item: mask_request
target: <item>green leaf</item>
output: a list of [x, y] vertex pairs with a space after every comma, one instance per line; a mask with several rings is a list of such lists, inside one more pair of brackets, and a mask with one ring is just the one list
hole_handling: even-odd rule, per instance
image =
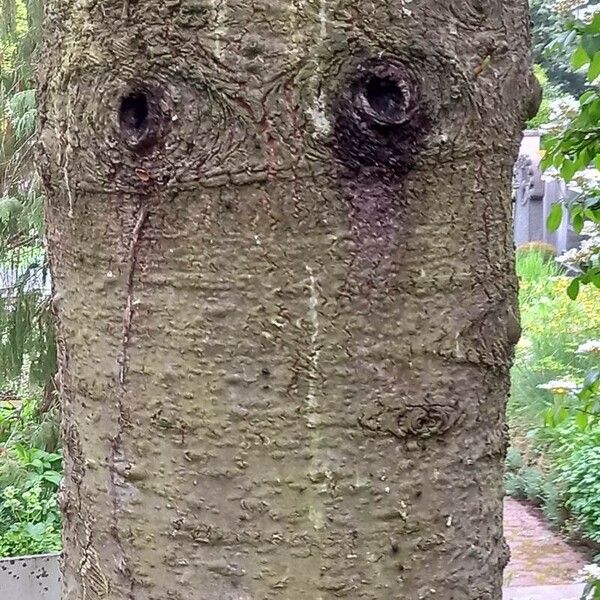
[[566, 49], [576, 40], [577, 36], [577, 31], [574, 29], [569, 30], [571, 31], [566, 32], [561, 36], [558, 37], [559, 43], [563, 44]]
[[593, 82], [600, 74], [600, 52], [596, 52], [592, 60], [589, 68], [587, 77], [589, 82]]
[[579, 278], [575, 278], [568, 287], [567, 289], [567, 293], [568, 297], [572, 300], [576, 300], [579, 294], [580, 290], [580, 282]]
[[44, 522], [39, 522], [35, 524], [31, 523], [27, 523], [26, 528], [27, 532], [32, 538], [37, 540], [41, 538], [44, 532], [46, 525]]
[[600, 52], [600, 34], [594, 33], [589, 33], [583, 35], [581, 39], [581, 46], [585, 51], [590, 61], [593, 58], [597, 52]]
[[585, 222], [584, 219], [583, 215], [581, 212], [577, 212], [572, 215], [572, 225], [575, 232], [579, 234], [582, 230]]
[[567, 408], [564, 406], [559, 406], [559, 407], [555, 409], [554, 418], [555, 425], [559, 425], [565, 421], [569, 416], [569, 412]]
[[53, 471], [48, 471], [43, 474], [43, 479], [57, 486], [60, 484], [61, 478], [61, 474]]
[[[600, 97], [595, 93], [594, 98], [586, 107], [586, 112], [588, 116], [590, 126], [593, 127], [600, 121]], [[598, 154], [595, 151], [594, 154]]]
[[593, 90], [589, 90], [583, 94], [582, 95], [579, 100], [580, 106], [584, 106], [588, 104], [594, 100], [596, 96], [596, 94]]
[[547, 226], [548, 230], [552, 232], [556, 231], [559, 227], [562, 221], [563, 215], [563, 207], [562, 203], [558, 202], [559, 203], [554, 203], [550, 211], [547, 221]]
[[571, 181], [576, 172], [583, 168], [583, 161], [581, 156], [578, 156], [576, 160], [565, 159], [560, 169], [561, 176], [568, 182]]
[[584, 389], [589, 388], [596, 384], [600, 379], [600, 369], [593, 369], [592, 371], [588, 372], [584, 381], [583, 385]]
[[540, 162], [540, 167], [542, 171], [546, 171], [549, 167], [553, 166], [553, 155], [549, 152], [547, 152], [543, 157]]
[[586, 429], [588, 424], [588, 414], [580, 411], [575, 415], [575, 420], [577, 425], [582, 431]]
[[572, 66], [575, 71], [579, 70], [581, 68], [589, 62], [590, 58], [588, 54], [583, 46], [579, 46], [573, 55], [571, 61]]
[[600, 274], [595, 274], [591, 276], [590, 277], [590, 283], [592, 283], [596, 288], [600, 289]]

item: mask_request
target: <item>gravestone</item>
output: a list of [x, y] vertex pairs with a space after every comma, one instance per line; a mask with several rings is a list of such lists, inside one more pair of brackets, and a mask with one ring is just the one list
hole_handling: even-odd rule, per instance
[[522, 153], [518, 158], [515, 166], [513, 187], [514, 193], [514, 231], [515, 243], [517, 247], [534, 240], [544, 240], [543, 218], [545, 185], [542, 179], [539, 167], [539, 158]]
[[0, 560], [0, 600], [60, 600], [61, 594], [60, 554], [48, 554], [38, 556], [11, 558]]
[[556, 232], [550, 232], [546, 225], [548, 217], [554, 203], [571, 199], [576, 195], [562, 180], [542, 174], [540, 163], [542, 155], [540, 133], [535, 130], [525, 131], [519, 156], [515, 165], [513, 177], [513, 194], [514, 240], [517, 247], [527, 243], [536, 241], [549, 243], [555, 248], [557, 255], [577, 246], [581, 239], [573, 230], [568, 219], [564, 218]]

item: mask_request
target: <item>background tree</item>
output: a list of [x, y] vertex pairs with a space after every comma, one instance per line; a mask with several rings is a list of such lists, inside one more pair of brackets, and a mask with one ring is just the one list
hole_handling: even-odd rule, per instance
[[562, 92], [577, 97], [585, 90], [585, 76], [573, 71], [570, 62], [570, 55], [569, 48], [573, 48], [574, 42], [573, 38], [566, 47], [555, 44], [556, 39], [564, 33], [567, 22], [573, 19], [573, 9], [577, 6], [588, 3], [578, 2], [573, 2], [567, 6], [560, 6], [556, 0], [531, 0], [531, 13], [533, 21], [533, 56], [535, 63], [542, 67], [553, 85], [558, 86]]
[[[600, 12], [588, 22], [578, 21], [571, 23], [569, 31], [577, 41], [576, 49], [571, 56], [572, 67], [581, 72], [591, 86], [578, 100], [578, 109], [572, 119], [566, 122], [560, 130], [544, 141], [546, 152], [542, 164], [545, 168], [553, 167], [564, 180], [570, 183], [579, 182], [580, 193], [569, 201], [555, 204], [549, 217], [548, 226], [552, 229], [557, 229], [563, 219], [563, 205], [567, 208], [575, 231], [581, 233], [586, 223], [592, 226], [592, 230], [597, 235], [597, 228], [600, 223], [600, 192], [597, 169], [600, 168], [600, 93], [598, 83], [600, 79]], [[572, 266], [577, 265], [583, 274], [574, 278], [569, 290], [570, 297], [576, 299], [581, 285], [590, 284], [600, 287], [600, 249], [593, 237], [579, 255], [575, 249], [570, 255]]]
[[0, 24], [0, 391], [14, 388], [24, 375], [28, 383], [44, 388], [47, 402], [53, 390], [52, 377], [55, 372], [55, 342], [47, 303], [46, 264], [42, 233], [42, 197], [33, 159], [36, 113], [32, 58], [40, 33], [42, 14], [40, 0], [3, 0]]
[[502, 467], [506, 443], [504, 410], [513, 345], [518, 337], [512, 241], [510, 181], [525, 118], [536, 113], [538, 101], [530, 69], [528, 5], [525, 1], [369, 2], [365, 0], [200, 3], [48, 0], [40, 80], [40, 135], [49, 245], [58, 321], [66, 479], [63, 497], [66, 599], [205, 599], [298, 598], [424, 598], [436, 594], [456, 600], [499, 600], [506, 552], [502, 537]]

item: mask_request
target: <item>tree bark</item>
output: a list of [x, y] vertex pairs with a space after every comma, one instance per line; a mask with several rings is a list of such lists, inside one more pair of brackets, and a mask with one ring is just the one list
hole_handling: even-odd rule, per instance
[[513, 346], [517, 339], [510, 182], [524, 120], [536, 103], [529, 63], [529, 22], [527, 0], [369, 1], [365, 0], [48, 0], [40, 88], [40, 163], [47, 194], [47, 225], [58, 321], [65, 463], [63, 492], [65, 600], [147, 600], [392, 599], [499, 600], [507, 551], [502, 535], [502, 467], [506, 443], [504, 411]]

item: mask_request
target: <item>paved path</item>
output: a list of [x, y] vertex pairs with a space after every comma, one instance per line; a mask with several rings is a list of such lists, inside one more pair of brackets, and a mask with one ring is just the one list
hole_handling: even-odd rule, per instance
[[583, 593], [584, 584], [572, 584], [570, 585], [534, 586], [517, 587], [505, 588], [503, 596], [503, 600], [580, 600]]
[[577, 582], [580, 569], [589, 562], [584, 555], [570, 546], [558, 535], [550, 530], [547, 525], [530, 507], [512, 499], [506, 499], [505, 504], [504, 526], [506, 537], [511, 549], [511, 560], [505, 572], [505, 600], [577, 600], [581, 594], [582, 586], [572, 585]]
[[504, 519], [505, 535], [511, 549], [511, 561], [505, 572], [505, 582], [508, 586], [557, 585], [573, 583], [577, 580], [578, 572], [588, 562], [583, 555], [571, 547], [559, 536], [550, 530], [546, 524], [527, 506], [512, 499], [507, 499], [505, 503], [505, 515]]

